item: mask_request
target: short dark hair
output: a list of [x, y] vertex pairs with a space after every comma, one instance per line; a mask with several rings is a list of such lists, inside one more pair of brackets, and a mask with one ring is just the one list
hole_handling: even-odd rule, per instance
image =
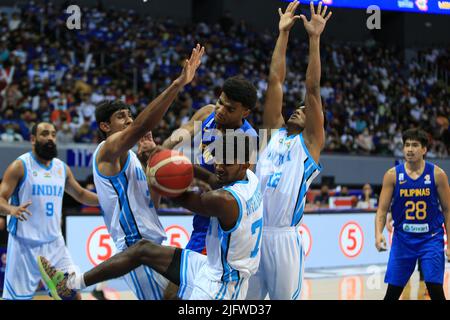
[[52, 123], [45, 121], [42, 121], [35, 123], [32, 127], [31, 131], [31, 135], [36, 136], [37, 134], [37, 129], [40, 124], [45, 123], [52, 125], [55, 129], [57, 132], [57, 129], [54, 123]]
[[109, 122], [112, 115], [116, 112], [124, 109], [131, 110], [130, 106], [120, 100], [103, 100], [96, 105], [95, 116], [99, 131], [102, 138], [106, 138], [106, 133], [100, 129], [100, 122]]
[[244, 78], [240, 76], [236, 76], [227, 79], [223, 84], [222, 91], [226, 94], [228, 98], [236, 102], [240, 102], [243, 106], [251, 110], [254, 110], [256, 105], [257, 99], [257, 91], [254, 85], [250, 82]]
[[403, 142], [404, 145], [407, 140], [419, 141], [422, 146], [423, 147], [427, 147], [428, 149], [429, 141], [428, 136], [426, 132], [423, 130], [416, 128], [412, 128], [414, 129], [409, 129], [403, 132], [402, 138]]

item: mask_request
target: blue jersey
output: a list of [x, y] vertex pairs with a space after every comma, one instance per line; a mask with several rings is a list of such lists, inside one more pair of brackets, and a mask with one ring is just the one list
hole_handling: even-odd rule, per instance
[[434, 178], [434, 164], [426, 162], [424, 170], [421, 176], [415, 180], [408, 176], [405, 169], [405, 164], [396, 165], [396, 181], [391, 209], [394, 222], [394, 227], [396, 232], [403, 232], [409, 234], [430, 234], [441, 230], [444, 219], [439, 203], [439, 199]]
[[[200, 146], [199, 156], [196, 163], [200, 163], [201, 166], [211, 172], [215, 172], [214, 164], [213, 150], [207, 147], [215, 141], [216, 135], [217, 125], [215, 121], [215, 112], [212, 112], [202, 123], [202, 129], [198, 136], [194, 137], [194, 141], [197, 139], [201, 139], [199, 144], [195, 144]], [[205, 254], [206, 252], [205, 240], [210, 221], [209, 217], [194, 215], [193, 220], [193, 231], [189, 242], [186, 248], [197, 252]], [[257, 137], [257, 133], [256, 132], [247, 120], [243, 120], [243, 125], [237, 130], [241, 130], [245, 135]]]
[[387, 269], [385, 277], [385, 282], [393, 285], [402, 287], [406, 285], [415, 268], [417, 261], [420, 263], [425, 282], [443, 284], [445, 266], [444, 253], [444, 232], [443, 227], [444, 217], [440, 209], [434, 177], [434, 165], [426, 162], [422, 175], [417, 179], [412, 179], [406, 172], [404, 163], [396, 166], [396, 182], [391, 209], [394, 222], [394, 231]]

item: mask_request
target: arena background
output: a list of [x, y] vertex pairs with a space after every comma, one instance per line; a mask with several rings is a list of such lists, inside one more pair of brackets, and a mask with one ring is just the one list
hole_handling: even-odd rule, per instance
[[[2, 94], [0, 107], [0, 174], [19, 155], [29, 150], [29, 130], [36, 119], [51, 119], [65, 135], [58, 143], [59, 157], [68, 163], [78, 180], [87, 185], [91, 183], [92, 154], [97, 138], [91, 108], [98, 97], [113, 96], [133, 103], [136, 113], [161, 91], [177, 70], [167, 70], [166, 64], [175, 66], [197, 41], [207, 45], [208, 62], [201, 69], [196, 83], [185, 90], [154, 134], [161, 141], [193, 114], [195, 109], [217, 98], [217, 88], [226, 76], [243, 73], [258, 86], [260, 110], [264, 95], [265, 79], [276, 37], [278, 20], [277, 8], [286, 6], [287, 2], [271, 0], [191, 0], [105, 1], [101, 4], [93, 1], [4, 1], [0, 2], [2, 34], [0, 48]], [[401, 160], [399, 132], [409, 126], [426, 128], [432, 142], [429, 159], [450, 174], [449, 91], [449, 9], [437, 14], [381, 11], [381, 30], [369, 30], [365, 24], [370, 15], [361, 9], [333, 8], [334, 15], [324, 33], [322, 43], [322, 93], [330, 122], [327, 132], [327, 148], [321, 159], [324, 169], [308, 194], [308, 209], [303, 221], [302, 233], [307, 251], [305, 279], [302, 295], [303, 299], [381, 299], [385, 290], [384, 273], [389, 252], [379, 254], [374, 247], [374, 212], [384, 172]], [[66, 241], [76, 263], [84, 270], [114, 254], [114, 246], [105, 229], [97, 208], [80, 207], [66, 194], [64, 206]], [[299, 22], [291, 33], [288, 57], [287, 104], [300, 97], [306, 68], [306, 33]], [[168, 237], [167, 244], [185, 246], [191, 230], [191, 215], [165, 201], [160, 212]], [[82, 30], [67, 30], [64, 9], [73, 4], [81, 5]], [[134, 299], [122, 281], [110, 281], [104, 288], [107, 298]], [[411, 280], [411, 291], [403, 298], [422, 299], [418, 284], [418, 274]], [[108, 32], [115, 32], [114, 20], [120, 26], [130, 28], [124, 37], [108, 38]], [[368, 182], [373, 189], [370, 202], [361, 201], [363, 186]], [[4, 257], [6, 236], [0, 225], [0, 252]], [[450, 298], [449, 283], [450, 279], [448, 271], [445, 277], [445, 292]], [[260, 117], [257, 113], [248, 120], [258, 126]], [[328, 186], [327, 196], [320, 196], [320, 188]], [[147, 42], [125, 43], [145, 38], [149, 34]], [[4, 265], [0, 264], [0, 291]], [[9, 135], [7, 128], [14, 128], [16, 136]], [[348, 187], [348, 193], [342, 194], [343, 186]], [[91, 298], [89, 287], [84, 298]], [[300, 10], [308, 12], [304, 2]], [[214, 77], [208, 74], [208, 68], [214, 71]], [[70, 120], [60, 115], [67, 112]], [[10, 80], [12, 65], [15, 70]], [[35, 50], [41, 44], [44, 50]], [[109, 12], [103, 16], [97, 12]]]

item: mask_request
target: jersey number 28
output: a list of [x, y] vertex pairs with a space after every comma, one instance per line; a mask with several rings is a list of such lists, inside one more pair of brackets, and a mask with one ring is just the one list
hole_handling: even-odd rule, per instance
[[407, 201], [405, 204], [406, 210], [405, 212], [406, 216], [406, 220], [422, 220], [426, 219], [427, 213], [426, 214], [427, 205], [425, 201], [416, 201], [418, 202], [411, 201]]

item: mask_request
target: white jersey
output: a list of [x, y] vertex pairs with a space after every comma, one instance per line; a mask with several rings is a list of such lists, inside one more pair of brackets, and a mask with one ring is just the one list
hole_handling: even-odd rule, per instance
[[287, 136], [287, 132], [286, 128], [280, 128], [271, 138], [266, 148], [260, 155], [256, 169], [256, 174], [260, 181], [264, 205], [264, 226], [278, 227], [297, 226], [301, 223], [306, 200], [306, 194], [309, 187], [314, 178], [319, 174], [322, 168], [317, 164], [309, 153], [303, 139], [303, 134]]
[[33, 203], [27, 208], [32, 214], [31, 218], [27, 216], [28, 221], [20, 221], [15, 217], [9, 216], [8, 231], [14, 236], [34, 242], [39, 243], [45, 243], [53, 241], [62, 235], [61, 228], [62, 205], [66, 179], [66, 164], [59, 159], [55, 158], [51, 161], [50, 165], [46, 167], [35, 159], [33, 154], [30, 152], [20, 156], [24, 170], [24, 175], [15, 190], [10, 201], [12, 205], [18, 206], [29, 201]]
[[94, 182], [105, 222], [109, 232], [119, 250], [123, 250], [132, 245], [141, 239], [146, 239], [151, 240], [159, 244], [163, 242], [166, 238], [165, 232], [158, 217], [157, 212], [151, 199], [147, 179], [141, 164], [136, 155], [133, 151], [129, 151], [126, 163], [120, 172], [114, 176], [106, 176], [100, 173], [97, 166], [96, 160], [98, 152], [104, 143], [103, 141], [97, 148], [94, 153], [93, 170]]
[[247, 169], [247, 180], [243, 181], [238, 181], [228, 186], [223, 188], [234, 196], [239, 206], [239, 216], [236, 224], [230, 231], [223, 231], [220, 225], [218, 218], [211, 218], [209, 229], [206, 238], [206, 245], [208, 262], [206, 275], [210, 280], [228, 282], [248, 278], [257, 271], [260, 259], [260, 242], [261, 238], [263, 221], [262, 200], [258, 179], [254, 173]]

